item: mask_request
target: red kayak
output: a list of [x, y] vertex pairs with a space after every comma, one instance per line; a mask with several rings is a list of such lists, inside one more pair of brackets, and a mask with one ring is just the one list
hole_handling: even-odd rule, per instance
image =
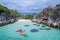
[[21, 34], [25, 34], [25, 32], [20, 29], [16, 31], [19, 32]]

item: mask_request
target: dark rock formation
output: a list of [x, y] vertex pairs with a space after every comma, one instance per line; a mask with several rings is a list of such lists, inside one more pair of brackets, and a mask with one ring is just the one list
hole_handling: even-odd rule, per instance
[[0, 15], [0, 26], [5, 25], [7, 24], [16, 22], [18, 20], [16, 16], [14, 15], [3, 13], [1, 14]]
[[41, 26], [44, 27], [46, 26]]
[[39, 23], [40, 23], [53, 27], [55, 27], [60, 28], [60, 6], [56, 6], [54, 7], [50, 7], [43, 9], [43, 10], [39, 15], [41, 16], [36, 15], [36, 18], [31, 20], [34, 22]]
[[45, 30], [43, 28], [39, 28], [41, 30]]
[[35, 25], [37, 24], [32, 24]]
[[38, 32], [38, 30], [36, 29], [32, 29], [31, 32]]
[[25, 25], [27, 27], [30, 25]]
[[32, 25], [40, 26], [40, 24], [34, 24]]
[[49, 28], [38, 28], [41, 30], [52, 30]]
[[40, 26], [38, 23], [36, 26]]

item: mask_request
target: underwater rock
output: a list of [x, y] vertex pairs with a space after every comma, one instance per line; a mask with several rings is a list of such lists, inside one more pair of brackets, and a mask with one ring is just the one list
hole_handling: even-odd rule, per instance
[[32, 25], [36, 25], [38, 24], [34, 24]]
[[45, 28], [45, 30], [50, 30], [50, 28]]
[[26, 27], [30, 25], [25, 25]]
[[44, 27], [46, 26], [41, 26]]
[[38, 28], [41, 30], [50, 30], [50, 28]]
[[41, 26], [39, 24], [35, 26]]
[[40, 26], [40, 24], [34, 24], [32, 25]]
[[38, 32], [38, 30], [36, 29], [32, 29], [31, 32]]
[[45, 30], [43, 28], [39, 28], [41, 30]]

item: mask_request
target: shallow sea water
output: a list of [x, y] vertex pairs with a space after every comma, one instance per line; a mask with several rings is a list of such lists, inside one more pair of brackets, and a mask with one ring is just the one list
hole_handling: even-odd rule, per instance
[[[42, 30], [38, 28], [50, 28], [48, 27], [49, 26], [41, 27], [44, 25], [40, 24], [40, 26], [34, 25], [32, 25], [37, 23], [29, 22], [15, 22], [15, 23], [3, 26], [4, 27], [0, 27], [0, 40], [60, 40], [60, 30], [58, 29], [51, 28], [49, 29], [51, 30]], [[24, 35], [19, 34], [21, 33], [15, 32], [20, 29], [25, 30], [26, 34]], [[29, 31], [32, 29], [37, 29], [39, 31], [37, 32], [33, 32]], [[30, 25], [26, 27], [25, 25]]]

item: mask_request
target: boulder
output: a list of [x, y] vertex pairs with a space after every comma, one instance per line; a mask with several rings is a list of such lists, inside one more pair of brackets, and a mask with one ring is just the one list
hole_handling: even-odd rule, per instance
[[36, 29], [32, 29], [31, 32], [38, 32], [38, 30]]

